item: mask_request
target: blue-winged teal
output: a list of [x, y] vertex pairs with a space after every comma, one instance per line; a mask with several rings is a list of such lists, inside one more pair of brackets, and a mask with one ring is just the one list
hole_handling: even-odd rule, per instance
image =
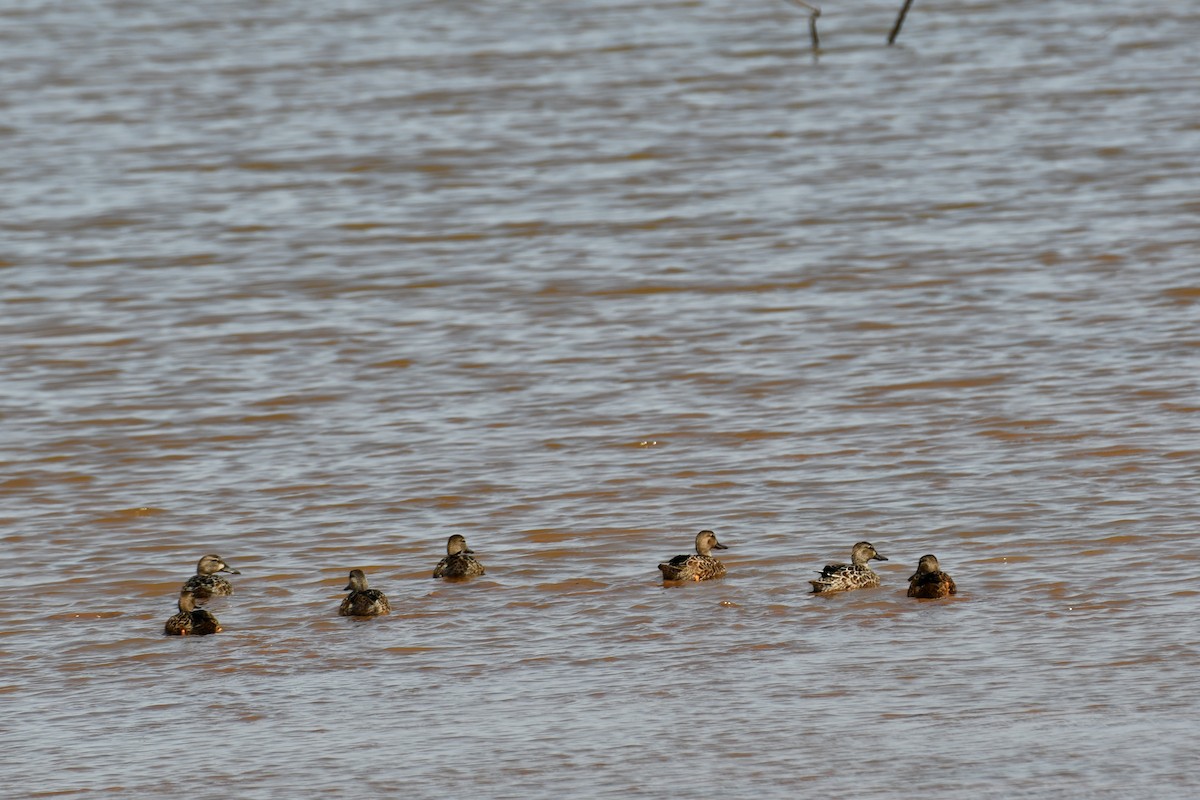
[[217, 619], [207, 610], [195, 608], [195, 596], [191, 592], [183, 591], [179, 595], [178, 606], [179, 612], [168, 619], [165, 624], [164, 633], [170, 635], [203, 635], [219, 633], [222, 629]]
[[939, 562], [935, 555], [927, 554], [919, 559], [917, 570], [909, 579], [909, 585], [907, 596], [916, 598], [933, 599], [943, 598], [957, 593], [957, 589], [955, 583], [950, 575], [940, 570]]
[[666, 562], [658, 565], [664, 580], [681, 581], [699, 581], [724, 577], [727, 570], [723, 563], [710, 555], [712, 549], [728, 549], [726, 545], [720, 544], [712, 530], [702, 530], [697, 534], [695, 542], [696, 553], [679, 555]]
[[870, 559], [885, 561], [889, 560], [877, 552], [872, 544], [866, 541], [857, 543], [852, 547], [851, 564], [829, 564], [821, 571], [819, 579], [811, 581], [814, 593], [828, 593], [863, 588], [879, 587], [879, 576], [867, 566]]
[[204, 600], [214, 595], [227, 596], [234, 594], [234, 590], [230, 581], [217, 573], [222, 572], [233, 574], [241, 574], [238, 570], [231, 567], [219, 556], [214, 554], [202, 556], [197, 565], [197, 574], [190, 578], [182, 587], [182, 591], [192, 592], [198, 600]]
[[358, 568], [349, 572], [349, 582], [345, 589], [351, 593], [342, 602], [339, 609], [339, 614], [343, 616], [375, 616], [390, 613], [390, 605], [385, 594], [378, 590], [368, 588], [368, 583], [364, 572]]
[[447, 544], [447, 556], [438, 563], [433, 573], [433, 578], [465, 578], [485, 575], [485, 569], [481, 562], [473, 557], [473, 551], [468, 548], [464, 535], [455, 534], [449, 537]]

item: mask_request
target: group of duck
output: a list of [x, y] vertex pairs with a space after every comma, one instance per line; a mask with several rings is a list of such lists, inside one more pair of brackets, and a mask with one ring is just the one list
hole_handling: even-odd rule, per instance
[[[856, 589], [879, 587], [880, 577], [868, 566], [871, 560], [888, 561], [870, 542], [861, 541], [854, 545], [851, 552], [851, 563], [828, 564], [821, 570], [817, 579], [810, 581], [813, 593], [824, 594]], [[701, 530], [696, 537], [694, 554], [679, 555], [658, 566], [665, 581], [699, 581], [723, 577], [726, 573], [725, 565], [711, 554], [712, 550], [728, 549], [726, 545], [720, 544], [712, 530]], [[928, 554], [920, 557], [916, 572], [910, 577], [907, 596], [924, 599], [940, 599], [957, 593], [957, 588], [951, 576], [941, 570], [936, 555]]]
[[[219, 555], [209, 554], [199, 560], [195, 574], [182, 585], [178, 602], [178, 612], [166, 621], [164, 631], [166, 635], [204, 635], [222, 632], [221, 624], [210, 611], [197, 607], [214, 596], [232, 596], [234, 591], [231, 581], [218, 573], [241, 574], [239, 570], [228, 565]], [[343, 616], [369, 617], [390, 613], [390, 604], [384, 592], [369, 588], [365, 574], [360, 568], [349, 572], [349, 582], [345, 589], [349, 593], [340, 605], [338, 613]], [[435, 566], [433, 578], [462, 579], [485, 575], [484, 566], [475, 557], [462, 535], [456, 534], [450, 537], [447, 544], [447, 555]]]
[[[199, 560], [196, 573], [182, 585], [178, 602], [178, 612], [165, 622], [165, 635], [203, 635], [221, 632], [222, 628], [211, 612], [198, 606], [214, 596], [229, 596], [234, 593], [232, 582], [218, 573], [241, 574], [217, 555], [209, 554]], [[851, 563], [829, 564], [821, 570], [817, 579], [810, 581], [813, 593], [823, 594], [880, 586], [879, 576], [868, 566], [871, 560], [888, 561], [869, 542], [861, 541], [852, 546]], [[658, 565], [664, 581], [675, 582], [710, 580], [725, 577], [726, 566], [711, 554], [713, 550], [728, 549], [711, 530], [702, 530], [695, 537], [695, 553], [680, 555]], [[348, 593], [337, 611], [341, 616], [368, 617], [388, 614], [391, 609], [388, 599], [382, 591], [370, 588], [365, 574], [360, 568], [349, 572]], [[952, 577], [941, 571], [937, 557], [929, 553], [921, 557], [915, 573], [910, 577], [907, 596], [925, 599], [939, 599], [958, 593]], [[485, 569], [460, 533], [449, 537], [446, 555], [433, 570], [433, 578], [462, 579], [485, 575]]]

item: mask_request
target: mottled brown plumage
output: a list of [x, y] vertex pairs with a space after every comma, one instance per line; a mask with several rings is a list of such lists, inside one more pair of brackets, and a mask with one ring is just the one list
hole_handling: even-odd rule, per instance
[[182, 587], [182, 591], [191, 592], [199, 602], [213, 596], [229, 596], [234, 593], [233, 586], [229, 580], [214, 573], [223, 572], [234, 574], [241, 574], [238, 570], [231, 567], [218, 555], [210, 554], [202, 557], [197, 564], [197, 574], [190, 578]]
[[167, 620], [164, 627], [164, 633], [168, 635], [205, 635], [219, 633], [222, 629], [217, 619], [209, 611], [195, 608], [195, 596], [190, 592], [184, 591], [180, 593], [178, 604], [178, 612]]
[[339, 608], [339, 614], [343, 616], [376, 616], [390, 613], [390, 604], [385, 594], [378, 590], [368, 588], [367, 580], [363, 571], [358, 568], [349, 572], [349, 582], [345, 589], [351, 593], [342, 602]]
[[871, 588], [879, 586], [879, 577], [868, 565], [869, 560], [889, 560], [877, 552], [871, 543], [863, 541], [855, 544], [852, 549], [851, 564], [830, 564], [823, 568], [820, 579], [810, 581], [813, 587], [813, 593], [829, 593], [864, 588]]
[[920, 558], [916, 572], [909, 579], [909, 588], [906, 596], [917, 598], [928, 599], [937, 599], [956, 594], [957, 588], [955, 583], [949, 574], [942, 572], [937, 557], [928, 553]]
[[485, 569], [481, 562], [473, 557], [474, 551], [468, 548], [465, 537], [460, 534], [455, 534], [449, 537], [447, 544], [447, 556], [438, 563], [433, 573], [433, 578], [465, 578], [485, 575]]
[[664, 580], [683, 581], [700, 581], [724, 577], [727, 571], [723, 563], [710, 555], [711, 549], [728, 549], [727, 546], [719, 543], [715, 534], [710, 530], [702, 530], [697, 535], [695, 542], [696, 553], [679, 555], [664, 563], [658, 565]]

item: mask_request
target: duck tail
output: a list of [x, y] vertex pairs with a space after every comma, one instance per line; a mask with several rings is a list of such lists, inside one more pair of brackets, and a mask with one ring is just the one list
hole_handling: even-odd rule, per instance
[[692, 575], [685, 571], [684, 567], [680, 565], [671, 563], [664, 563], [659, 566], [664, 580], [672, 581], [685, 580], [690, 580]]

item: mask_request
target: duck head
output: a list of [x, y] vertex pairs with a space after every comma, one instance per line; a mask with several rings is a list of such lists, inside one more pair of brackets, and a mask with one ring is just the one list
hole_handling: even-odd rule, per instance
[[936, 556], [932, 554], [928, 554], [920, 557], [916, 572], [909, 578], [910, 582], [922, 574], [932, 573], [940, 571], [940, 565]]
[[725, 545], [719, 543], [714, 532], [710, 530], [702, 530], [697, 534], [695, 543], [696, 551], [699, 555], [706, 556], [710, 555], [711, 550], [716, 549], [721, 550], [729, 548]]
[[449, 557], [461, 553], [472, 554], [475, 552], [467, 546], [466, 538], [460, 534], [455, 534], [450, 536], [447, 545], [447, 553]]
[[350, 571], [349, 576], [349, 582], [343, 591], [364, 591], [368, 589], [368, 583], [364, 572], [360, 569], [355, 569]]
[[873, 560], [887, 561], [888, 559], [877, 552], [873, 545], [868, 542], [862, 541], [855, 544], [852, 549], [851, 559], [853, 564], [857, 566], [865, 566], [869, 560]]
[[210, 554], [202, 557], [199, 561], [197, 567], [197, 573], [201, 575], [210, 575], [219, 572], [224, 572], [232, 574], [240, 574], [239, 571], [229, 566], [220, 556], [214, 554]]

